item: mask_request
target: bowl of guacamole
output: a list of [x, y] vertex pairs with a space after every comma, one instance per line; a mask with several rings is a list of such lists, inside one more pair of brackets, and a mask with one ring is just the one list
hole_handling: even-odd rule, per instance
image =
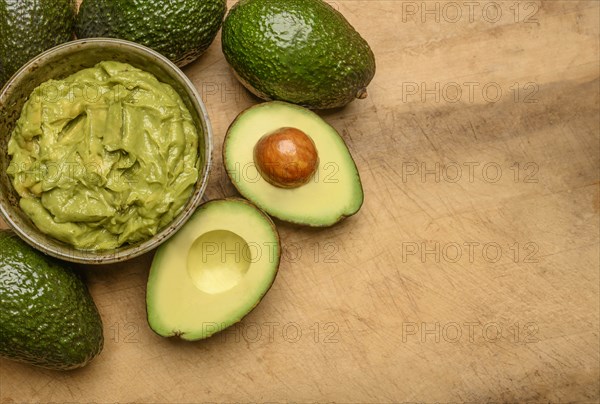
[[103, 38], [68, 42], [39, 55], [16, 73], [0, 92], [0, 212], [5, 220], [27, 243], [52, 256], [77, 263], [102, 264], [123, 261], [142, 254], [158, 246], [182, 226], [199, 204], [206, 187], [211, 163], [212, 133], [206, 109], [194, 86], [178, 68], [160, 54], [133, 42]]

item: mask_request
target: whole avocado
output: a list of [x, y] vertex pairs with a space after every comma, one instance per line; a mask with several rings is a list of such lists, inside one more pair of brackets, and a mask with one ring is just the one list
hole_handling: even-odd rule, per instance
[[72, 39], [75, 19], [75, 5], [73, 0], [0, 0], [0, 57], [0, 87], [2, 87], [17, 70], [35, 56], [50, 48]]
[[322, 109], [342, 107], [356, 98], [365, 98], [367, 86], [375, 75], [375, 57], [368, 44], [344, 17], [344, 16], [322, 0], [240, 0], [230, 11], [223, 25], [222, 38], [223, 53], [242, 84], [259, 97], [266, 100], [282, 100], [314, 109]]
[[125, 39], [147, 46], [162, 54], [181, 67], [197, 59], [211, 44], [220, 28], [226, 12], [226, 0], [83, 0], [79, 10], [76, 26], [76, 33], [79, 38], [106, 37]]
[[103, 346], [103, 329], [101, 319], [96, 307], [85, 285], [77, 275], [59, 261], [42, 254], [28, 245], [10, 231], [0, 230], [0, 356], [10, 359], [50, 369], [65, 370], [82, 367], [99, 354]]

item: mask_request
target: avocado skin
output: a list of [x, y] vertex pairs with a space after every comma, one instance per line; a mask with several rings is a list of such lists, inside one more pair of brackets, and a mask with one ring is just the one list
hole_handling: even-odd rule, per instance
[[0, 58], [0, 87], [2, 87], [17, 70], [31, 59], [46, 50], [72, 39], [75, 19], [75, 5], [73, 0], [0, 0]]
[[210, 46], [220, 28], [226, 12], [226, 0], [171, 0], [167, 2], [163, 0], [84, 0], [80, 7], [76, 25], [76, 33], [79, 38], [102, 37], [110, 37], [128, 40], [147, 46], [166, 56], [181, 68], [196, 59]]
[[344, 17], [343, 15], [321, 0], [242, 0], [233, 6], [224, 22], [222, 34], [222, 47], [225, 57], [236, 73], [239, 80], [254, 94], [266, 100], [282, 100], [315, 109], [341, 108], [356, 98], [365, 98], [366, 88], [374, 76], [376, 68], [374, 55], [368, 44]]
[[100, 316], [88, 290], [80, 278], [62, 263], [35, 250], [10, 231], [0, 230], [0, 327], [0, 356], [10, 359], [54, 370], [65, 370], [82, 367], [99, 354], [103, 346], [103, 329]]

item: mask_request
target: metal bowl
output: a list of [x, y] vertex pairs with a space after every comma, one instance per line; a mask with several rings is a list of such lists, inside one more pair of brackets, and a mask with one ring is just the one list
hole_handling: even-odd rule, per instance
[[[1, 90], [0, 98], [0, 213], [8, 225], [28, 244], [49, 255], [68, 261], [87, 264], [105, 264], [123, 261], [140, 255], [158, 246], [176, 232], [186, 221], [200, 203], [207, 184], [211, 163], [212, 141], [212, 130], [206, 109], [194, 86], [181, 70], [166, 58], [154, 51], [138, 44], [118, 39], [99, 38], [74, 41], [57, 46], [39, 55], [19, 70]], [[78, 249], [41, 232], [19, 207], [19, 197], [13, 187], [7, 171], [10, 161], [7, 151], [7, 145], [11, 134], [20, 115], [24, 104], [34, 89], [42, 83], [50, 79], [62, 79], [82, 69], [92, 67], [103, 60], [111, 60], [124, 62], [148, 72], [157, 77], [160, 81], [170, 85], [179, 93], [193, 117], [199, 134], [199, 177], [192, 195], [179, 215], [168, 225], [151, 238], [136, 244], [126, 245], [114, 250], [92, 251]]]

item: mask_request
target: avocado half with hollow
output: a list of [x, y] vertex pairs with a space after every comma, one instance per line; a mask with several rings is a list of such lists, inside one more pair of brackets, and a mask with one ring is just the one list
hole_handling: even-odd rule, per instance
[[280, 246], [278, 233], [271, 219], [252, 204], [239, 199], [222, 199], [208, 202], [201, 206], [178, 232], [158, 249], [151, 267], [147, 288], [147, 311], [149, 326], [158, 334], [165, 337], [178, 336], [183, 339], [192, 341], [206, 338], [238, 322], [258, 304], [274, 282], [280, 261]]
[[330, 226], [355, 213], [361, 208], [364, 197], [359, 173], [346, 144], [334, 128], [313, 112], [300, 106], [278, 101], [274, 101], [257, 105], [242, 112], [230, 126], [224, 140], [223, 159], [226, 170], [233, 184], [243, 196], [274, 217], [289, 222], [316, 227]]

